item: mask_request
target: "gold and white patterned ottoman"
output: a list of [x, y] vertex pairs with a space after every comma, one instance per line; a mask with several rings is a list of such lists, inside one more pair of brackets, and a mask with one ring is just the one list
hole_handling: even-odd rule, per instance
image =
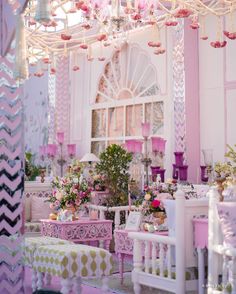
[[[24, 242], [23, 245], [23, 258], [24, 266], [33, 267], [33, 263], [35, 250], [39, 247], [43, 245], [59, 245], [70, 244], [74, 244], [73, 242], [57, 238], [47, 237], [42, 237], [38, 236], [40, 237], [26, 237]], [[34, 292], [36, 290], [37, 276], [35, 271], [33, 269], [32, 276], [32, 288]], [[51, 277], [50, 275], [46, 275], [46, 280], [47, 280], [46, 284], [49, 285], [50, 283]]]
[[64, 294], [70, 293], [74, 284], [74, 293], [78, 294], [81, 293], [81, 278], [102, 278], [102, 293], [108, 293], [108, 276], [110, 276], [112, 271], [112, 257], [111, 253], [104, 249], [90, 246], [77, 244], [70, 245], [66, 245], [51, 245], [38, 247], [35, 252], [34, 257], [33, 268], [37, 273], [38, 281], [37, 286], [38, 290], [42, 288], [43, 277], [43, 273], [61, 277], [61, 293]]

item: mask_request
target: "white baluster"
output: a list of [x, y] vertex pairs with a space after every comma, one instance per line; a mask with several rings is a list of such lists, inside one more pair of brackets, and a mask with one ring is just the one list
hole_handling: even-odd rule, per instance
[[115, 210], [115, 217], [114, 221], [115, 225], [115, 229], [118, 229], [120, 225], [120, 210]]
[[218, 283], [219, 256], [216, 252], [215, 253], [213, 248], [214, 244], [220, 244], [219, 241], [219, 230], [220, 230], [218, 221], [216, 221], [216, 216], [217, 214], [216, 209], [216, 204], [219, 200], [220, 195], [219, 194], [216, 187], [212, 187], [210, 191], [207, 193], [209, 197], [209, 204], [208, 225], [208, 284], [208, 288], [207, 292], [208, 294], [213, 293], [215, 287]]
[[156, 274], [157, 267], [157, 263], [156, 262], [157, 256], [156, 243], [154, 242], [152, 242], [152, 274]]
[[104, 220], [105, 219], [105, 215], [103, 210], [99, 210], [99, 212], [100, 220]]
[[148, 273], [149, 273], [150, 265], [150, 245], [149, 241], [145, 241], [145, 272]]
[[164, 247], [163, 243], [160, 243], [159, 246], [160, 250], [159, 251], [159, 259], [160, 265], [159, 263], [160, 271], [160, 277], [163, 277], [164, 275]]
[[125, 224], [127, 222], [128, 216], [129, 214], [127, 209], [125, 212]]
[[204, 255], [204, 249], [198, 248], [197, 247], [198, 257], [198, 293], [200, 294], [204, 294], [205, 290], [204, 291], [205, 279], [205, 272]]
[[134, 273], [136, 272], [140, 272], [142, 269], [142, 256], [141, 247], [141, 243], [139, 240], [135, 239], [134, 240], [134, 244], [133, 253], [134, 251], [133, 260], [133, 272], [132, 279], [134, 287], [134, 293], [137, 294], [141, 294], [141, 287], [139, 283], [139, 279], [137, 274]]
[[172, 271], [171, 266], [171, 246], [169, 243], [167, 246], [167, 266], [168, 274], [168, 278], [171, 278], [171, 269]]

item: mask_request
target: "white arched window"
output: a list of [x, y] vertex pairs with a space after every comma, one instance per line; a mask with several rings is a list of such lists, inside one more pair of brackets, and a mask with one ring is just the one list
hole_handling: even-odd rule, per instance
[[110, 60], [106, 64], [103, 72], [100, 78], [96, 95], [95, 102], [91, 107], [92, 115], [91, 146], [91, 151], [97, 155], [111, 143], [123, 144], [126, 139], [141, 139], [141, 123], [145, 121], [151, 123], [152, 127], [152, 135], [158, 135], [163, 136], [164, 115], [163, 106], [164, 108], [163, 98], [159, 94], [160, 91], [158, 86], [156, 68], [151, 62], [148, 54], [137, 45], [129, 45], [125, 44], [120, 50], [115, 52]]

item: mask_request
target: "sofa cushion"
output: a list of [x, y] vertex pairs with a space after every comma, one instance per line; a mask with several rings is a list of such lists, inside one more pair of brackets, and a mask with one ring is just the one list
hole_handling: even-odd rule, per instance
[[49, 202], [46, 202], [44, 201], [48, 199], [36, 196], [31, 198], [31, 222], [36, 222], [40, 220], [41, 219], [47, 219], [49, 218], [49, 214], [52, 212], [49, 206]]

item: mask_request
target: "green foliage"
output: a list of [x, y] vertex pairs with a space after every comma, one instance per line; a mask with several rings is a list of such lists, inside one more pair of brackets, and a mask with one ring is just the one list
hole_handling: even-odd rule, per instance
[[108, 187], [110, 194], [108, 201], [108, 206], [116, 206], [127, 205], [128, 201], [128, 184], [130, 175], [129, 174], [129, 166], [132, 160], [132, 154], [128, 152], [119, 145], [113, 144], [107, 147], [105, 151], [100, 154], [100, 162], [96, 166], [96, 172], [101, 175], [104, 176], [106, 187]]
[[41, 167], [34, 164], [34, 157], [32, 153], [30, 152], [25, 152], [25, 179], [29, 181], [33, 181], [37, 178], [36, 177], [40, 175], [40, 173]]

